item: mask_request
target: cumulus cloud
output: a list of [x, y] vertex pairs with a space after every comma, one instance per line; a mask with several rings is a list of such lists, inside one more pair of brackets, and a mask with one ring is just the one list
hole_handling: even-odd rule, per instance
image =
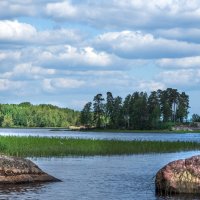
[[137, 59], [141, 58], [145, 59], [181, 57], [200, 54], [200, 44], [195, 44], [184, 42], [174, 40], [170, 40], [162, 38], [156, 38], [151, 34], [145, 34], [141, 32], [129, 31], [122, 31], [120, 32], [110, 32], [100, 35], [95, 39], [94, 43], [97, 48], [105, 51], [112, 52], [121, 57], [133, 59]]
[[39, 31], [33, 26], [27, 23], [22, 23], [17, 20], [11, 21], [13, 20], [0, 20], [0, 42], [3, 43], [13, 43], [18, 42], [19, 45], [24, 45], [24, 43], [42, 45], [62, 44], [67, 43], [67, 44], [74, 43], [80, 43], [83, 38], [80, 33], [76, 30], [68, 29], [60, 28], [62, 29], [49, 30]]
[[64, 1], [62, 2], [48, 3], [46, 6], [46, 11], [47, 15], [57, 19], [66, 19], [71, 18], [77, 15], [78, 14], [78, 10], [68, 1]]
[[108, 28], [137, 28], [144, 29], [168, 27], [168, 28], [172, 27], [178, 23], [182, 25], [183, 27], [188, 26], [199, 26], [198, 22], [200, 18], [199, 11], [200, 2], [197, 0], [191, 0], [193, 1], [185, 0], [176, 1], [170, 0], [159, 0], [161, 1], [154, 0], [150, 1], [140, 0], [128, 0], [120, 1], [116, 0], [104, 1], [86, 1], [88, 0], [80, 1], [70, 1], [67, 0], [59, 2], [48, 3], [46, 7], [46, 12], [48, 16], [50, 16], [56, 20], [69, 20], [69, 19], [77, 21], [78, 19], [81, 21], [94, 26]]
[[[0, 90], [6, 96], [9, 92], [14, 100], [17, 94], [19, 98], [28, 96], [38, 102], [38, 97], [47, 102], [61, 102], [66, 105], [65, 101], [71, 94], [69, 105], [73, 105], [74, 99], [81, 99], [84, 103], [86, 99], [91, 100], [91, 96], [99, 92], [105, 93], [109, 90], [122, 96], [137, 90], [149, 91], [171, 87], [180, 88], [187, 91], [199, 89], [200, 77], [200, 36], [200, 0], [154, 0], [150, 1], [140, 0], [103, 0], [99, 1], [87, 0], [78, 1], [72, 0], [29, 0], [25, 1], [19, 0], [0, 0]], [[64, 101], [62, 97], [65, 92], [67, 91]]]
[[0, 40], [3, 41], [22, 41], [31, 40], [37, 33], [36, 29], [32, 26], [28, 24], [24, 23], [20, 23], [16, 20], [12, 21], [8, 20], [1, 20], [0, 23]]
[[[8, 0], [1, 0], [0, 3], [0, 19], [11, 18], [13, 18], [19, 16], [31, 16], [38, 15], [38, 12], [40, 9], [39, 5], [35, 4], [33, 4], [32, 0], [22, 1], [17, 0], [17, 1], [12, 0], [6, 1]], [[36, 1], [35, 2], [36, 4]]]
[[161, 1], [154, 0], [150, 1], [140, 0], [125, 0], [121, 1], [115, 0], [105, 1], [107, 0], [97, 1], [85, 0], [79, 1], [61, 0], [48, 0], [40, 1], [36, 0], [22, 1], [12, 1], [0, 0], [0, 19], [11, 18], [19, 16], [49, 17], [53, 18], [55, 20], [62, 20], [64, 21], [69, 20], [72, 22], [81, 22], [96, 27], [124, 29], [130, 28], [133, 29], [171, 28], [172, 28], [178, 24], [182, 27], [199, 27], [200, 11], [199, 12], [200, 2], [197, 0], [181, 0], [177, 1], [169, 0], [159, 0]]
[[157, 77], [157, 79], [161, 81], [169, 87], [172, 87], [190, 90], [198, 89], [199, 88], [200, 80], [200, 70], [198, 69], [183, 69], [179, 70], [168, 70], [160, 73]]
[[166, 88], [166, 85], [162, 82], [151, 80], [153, 81], [149, 81], [141, 80], [143, 81], [139, 81], [137, 85], [137, 88], [141, 91], [155, 91], [159, 89], [163, 90], [164, 89]]
[[40, 56], [40, 61], [43, 65], [50, 66], [52, 66], [51, 67], [56, 65], [61, 68], [70, 68], [77, 67], [77, 66], [81, 68], [85, 66], [85, 67], [92, 66], [106, 67], [110, 65], [112, 63], [112, 59], [110, 55], [104, 52], [100, 52], [94, 51], [96, 50], [91, 47], [77, 48], [69, 45], [66, 45], [62, 46], [54, 46], [50, 47], [42, 52]]
[[0, 91], [9, 91], [9, 92], [13, 91], [17, 89], [19, 89], [24, 86], [24, 83], [20, 81], [13, 81], [6, 79], [0, 79]]
[[181, 68], [185, 69], [194, 68], [199, 68], [200, 66], [200, 56], [196, 56], [194, 57], [188, 57], [172, 59], [161, 59], [156, 62], [160, 67], [167, 68]]
[[0, 62], [5, 61], [12, 59], [13, 60], [19, 60], [21, 56], [21, 52], [17, 51], [4, 51], [0, 52]]
[[163, 37], [169, 39], [183, 41], [191, 42], [196, 43], [200, 43], [200, 29], [198, 28], [180, 28], [174, 27], [176, 28], [164, 29], [158, 29], [154, 31], [153, 32], [155, 36], [159, 37]]
[[64, 89], [74, 89], [79, 88], [84, 85], [85, 82], [81, 80], [79, 80], [68, 78], [53, 78], [51, 79], [44, 79], [43, 82], [43, 89], [48, 92], [57, 92], [57, 90]]
[[51, 75], [55, 75], [56, 71], [55, 69], [45, 69], [41, 67], [31, 65], [33, 64], [31, 63], [22, 63], [24, 64], [19, 64], [14, 67], [11, 71], [8, 71], [0, 75], [0, 77], [6, 78], [9, 79], [17, 79], [15, 78], [22, 79], [26, 79], [24, 78], [33, 79], [39, 79], [44, 77], [45, 76]]

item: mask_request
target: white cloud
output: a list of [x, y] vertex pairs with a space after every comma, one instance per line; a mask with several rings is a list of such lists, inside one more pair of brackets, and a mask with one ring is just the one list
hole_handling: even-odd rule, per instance
[[19, 51], [4, 51], [0, 52], [0, 62], [10, 60], [19, 60], [21, 57], [21, 52]]
[[186, 88], [195, 89], [199, 87], [200, 81], [200, 71], [198, 68], [197, 70], [191, 69], [185, 70], [187, 69], [182, 69], [184, 70], [174, 70], [161, 72], [158, 76], [157, 79], [161, 81], [162, 79], [162, 82], [169, 86], [173, 86], [177, 87]]
[[36, 29], [32, 26], [28, 24], [24, 23], [19, 23], [17, 20], [13, 21], [5, 20], [1, 20], [0, 23], [0, 40], [5, 40], [16, 41], [18, 40], [23, 41], [30, 40], [34, 37], [35, 37], [37, 33]]
[[43, 89], [46, 91], [51, 92], [55, 92], [60, 89], [74, 89], [79, 88], [85, 84], [85, 82], [81, 80], [79, 80], [68, 78], [54, 78], [52, 79], [44, 79], [43, 82]]
[[54, 44], [77, 43], [81, 43], [83, 39], [83, 37], [80, 32], [79, 32], [75, 30], [70, 29], [66, 29], [62, 28], [62, 29], [49, 30], [43, 31], [38, 32], [37, 37], [35, 39], [34, 43], [38, 43], [39, 45], [44, 44], [50, 45]]
[[68, 1], [65, 1], [61, 2], [51, 3], [47, 4], [46, 8], [46, 12], [48, 16], [54, 17], [60, 19], [60, 18], [63, 19], [70, 18], [76, 16], [78, 11], [77, 11], [76, 7], [75, 7]]
[[17, 81], [11, 81], [7, 79], [0, 79], [0, 91], [12, 91], [18, 89], [19, 89], [24, 86], [23, 82]]
[[[40, 4], [34, 4], [32, 0], [21, 1], [17, 0], [8, 0], [10, 1], [5, 0], [1, 0], [0, 3], [0, 19], [11, 18], [18, 16], [32, 16], [37, 15], [39, 14], [40, 6], [39, 6]], [[36, 1], [34, 2], [36, 3]]]
[[33, 64], [31, 63], [22, 63], [24, 64], [19, 64], [14, 67], [10, 72], [9, 70], [6, 72], [1, 74], [0, 76], [1, 78], [14, 79], [18, 78], [21, 79], [27, 78], [30, 79], [39, 79], [44, 77], [45, 76], [51, 75], [55, 75], [56, 71], [55, 69], [45, 69], [41, 67], [31, 65]]
[[176, 28], [166, 29], [160, 29], [153, 31], [154, 35], [161, 37], [167, 38], [170, 39], [192, 42], [196, 43], [200, 43], [200, 29], [198, 28], [180, 28], [174, 27]]
[[81, 99], [85, 102], [84, 97], [94, 95], [98, 92], [105, 92], [109, 90], [118, 95], [122, 96], [137, 90], [149, 91], [171, 87], [182, 89], [188, 91], [194, 89], [199, 89], [200, 77], [199, 67], [200, 63], [200, 0], [154, 0], [150, 1], [142, 0], [103, 0], [99, 1], [85, 0], [80, 1], [68, 0], [8, 0], [0, 0], [0, 91], [5, 94], [5, 98], [14, 99], [17, 93], [20, 100], [28, 98], [32, 101], [61, 102], [66, 106], [68, 96], [71, 95], [70, 100], [72, 106], [74, 99]]
[[46, 12], [48, 16], [50, 16], [56, 20], [68, 20], [72, 20], [86, 23], [96, 27], [113, 28], [122, 28], [120, 29], [129, 28], [141, 28], [139, 29], [153, 28], [172, 27], [178, 24], [182, 25], [183, 27], [188, 26], [199, 26], [200, 12], [200, 2], [197, 0], [181, 0], [177, 1], [171, 0], [159, 0], [161, 1], [154, 0], [150, 1], [142, 0], [126, 0], [120, 1], [116, 0], [104, 1], [106, 0], [98, 1], [89, 1], [85, 0], [81, 1], [70, 1], [67, 0], [59, 2], [48, 3], [46, 7]]
[[200, 44], [195, 44], [184, 42], [174, 40], [170, 40], [162, 38], [156, 38], [151, 34], [145, 34], [141, 32], [130, 31], [126, 31], [116, 32], [110, 32], [100, 35], [95, 39], [94, 43], [96, 47], [102, 50], [107, 51], [111, 53], [115, 53], [117, 55], [121, 57], [133, 59], [139, 58], [148, 59], [159, 58], [182, 57], [187, 56], [196, 55], [200, 54]]
[[57, 0], [48, 0], [42, 1], [36, 0], [18, 1], [8, 0], [10, 1], [2, 0], [0, 2], [0, 19], [11, 18], [15, 18], [18, 16], [30, 16], [47, 18], [51, 17], [56, 20], [69, 20], [72, 22], [84, 23], [93, 27], [125, 29], [141, 29], [164, 28], [172, 28], [178, 25], [181, 27], [200, 27], [199, 23], [200, 15], [200, 4], [199, 0], [180, 0], [176, 1], [172, 0], [154, 0], [150, 1], [142, 0], [122, 0], [124, 1], [115, 0], [87, 1], [89, 0], [75, 1], [65, 0], [61, 1]]
[[164, 83], [160, 82], [156, 81], [158, 82], [151, 80], [153, 81], [147, 81], [141, 80], [143, 81], [139, 81], [137, 86], [139, 90], [144, 91], [155, 91], [159, 89], [163, 90], [164, 88], [165, 90], [166, 86]]
[[197, 56], [193, 57], [188, 57], [172, 59], [161, 59], [156, 62], [159, 66], [166, 68], [181, 68], [185, 69], [192, 68], [200, 68], [200, 56]]
[[58, 69], [60, 65], [60, 68], [73, 67], [80, 66], [78, 67], [89, 66], [96, 66], [105, 67], [111, 64], [112, 63], [112, 59], [110, 55], [104, 52], [99, 52], [95, 51], [92, 47], [89, 47], [79, 48], [68, 45], [63, 45], [65, 46], [52, 46], [42, 52], [40, 56], [40, 60], [44, 65], [46, 64], [50, 64], [50, 66], [54, 66], [57, 65]]
[[80, 32], [76, 30], [68, 29], [60, 28], [62, 29], [49, 30], [39, 31], [33, 26], [29, 24], [20, 22], [16, 20], [12, 21], [13, 20], [0, 20], [0, 39], [1, 43], [7, 43], [12, 44], [12, 42], [15, 46], [15, 42], [18, 42], [18, 45], [24, 45], [24, 43], [40, 45], [46, 45], [72, 43], [80, 43], [83, 39], [83, 37]]

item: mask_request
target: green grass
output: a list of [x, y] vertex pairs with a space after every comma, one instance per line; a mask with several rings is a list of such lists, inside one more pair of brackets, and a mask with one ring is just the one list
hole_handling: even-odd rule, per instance
[[49, 157], [56, 156], [54, 157], [69, 156], [83, 156], [106, 155], [127, 155], [134, 154], [155, 153], [159, 153], [174, 152], [194, 150], [200, 150], [200, 143], [192, 142], [171, 142], [149, 141], [120, 141], [110, 140], [112, 141], [104, 140], [78, 139], [69, 139], [51, 138], [29, 137], [3, 136], [0, 136], [0, 152], [4, 154], [9, 155], [27, 157]]

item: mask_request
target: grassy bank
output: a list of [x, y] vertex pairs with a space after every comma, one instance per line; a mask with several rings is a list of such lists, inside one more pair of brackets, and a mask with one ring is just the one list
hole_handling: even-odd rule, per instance
[[200, 150], [200, 143], [192, 142], [167, 142], [145, 141], [110, 141], [102, 140], [70, 139], [50, 138], [28, 137], [2, 136], [0, 136], [0, 152], [9, 155], [29, 157], [39, 157], [62, 156], [70, 156], [68, 155], [77, 156], [82, 156], [105, 155], [125, 155], [134, 154], [155, 153], [176, 152], [181, 151], [196, 150]]

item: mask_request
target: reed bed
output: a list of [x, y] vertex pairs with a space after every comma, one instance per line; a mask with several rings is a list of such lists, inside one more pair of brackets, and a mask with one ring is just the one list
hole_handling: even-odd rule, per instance
[[196, 150], [200, 150], [200, 143], [194, 142], [179, 142], [181, 141], [173, 142], [151, 141], [130, 141], [108, 140], [103, 140], [81, 139], [64, 138], [30, 137], [4, 136], [0, 136], [0, 152], [7, 155], [27, 157], [51, 157], [74, 156], [79, 156], [110, 155], [126, 155], [135, 154], [158, 153], [176, 152], [185, 151]]

